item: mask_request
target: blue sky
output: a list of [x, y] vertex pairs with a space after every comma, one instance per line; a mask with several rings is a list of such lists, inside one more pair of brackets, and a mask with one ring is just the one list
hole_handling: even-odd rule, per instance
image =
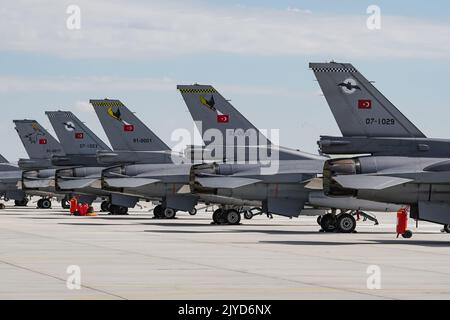
[[[0, 130], [4, 155], [12, 161], [26, 155], [13, 128], [12, 119], [35, 118], [49, 128], [49, 123], [44, 114], [46, 110], [72, 110], [95, 132], [104, 137], [102, 130], [87, 102], [92, 98], [119, 98], [138, 114], [169, 146], [172, 131], [178, 128], [193, 130], [193, 124], [181, 97], [176, 90], [176, 84], [204, 83], [213, 85], [259, 128], [280, 128], [280, 144], [310, 152], [317, 152], [316, 141], [321, 134], [338, 135], [339, 131], [308, 65], [310, 61], [318, 62], [333, 60], [351, 62], [368, 78], [376, 81], [376, 86], [429, 137], [450, 138], [450, 127], [446, 121], [450, 114], [447, 92], [450, 63], [450, 3], [443, 1], [428, 3], [420, 1], [267, 1], [157, 1], [30, 1], [19, 0], [3, 5], [0, 11], [0, 92], [2, 113]], [[382, 30], [371, 31], [366, 28], [366, 8], [373, 3], [381, 8]], [[66, 9], [69, 4], [78, 4], [81, 10], [81, 30], [73, 31], [66, 28]]]

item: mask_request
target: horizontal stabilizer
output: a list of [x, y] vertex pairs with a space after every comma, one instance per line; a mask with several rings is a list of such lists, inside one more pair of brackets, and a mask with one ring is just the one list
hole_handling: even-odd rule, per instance
[[323, 190], [323, 179], [321, 178], [316, 178], [309, 180], [309, 181], [305, 186], [306, 189], [313, 190]]
[[196, 179], [203, 187], [212, 188], [228, 188], [232, 189], [241, 187], [253, 184], [260, 182], [260, 180], [247, 178], [233, 177], [219, 176], [214, 177], [205, 177]]
[[58, 183], [59, 187], [64, 190], [69, 190], [80, 189], [85, 188], [90, 186], [95, 182], [99, 180], [97, 179], [80, 179], [78, 180], [74, 180], [62, 181]]
[[139, 178], [108, 178], [104, 180], [109, 187], [118, 188], [135, 188], [140, 187], [158, 182], [159, 180], [155, 179]]
[[414, 181], [410, 179], [385, 176], [379, 176], [357, 175], [344, 175], [342, 176], [338, 176], [334, 178], [342, 187], [349, 189], [354, 189], [377, 190], [381, 190]]

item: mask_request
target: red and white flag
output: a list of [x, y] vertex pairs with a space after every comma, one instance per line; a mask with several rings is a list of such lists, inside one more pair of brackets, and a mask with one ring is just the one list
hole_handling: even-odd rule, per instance
[[217, 122], [220, 123], [228, 123], [229, 121], [229, 115], [217, 115]]
[[48, 143], [47, 139], [43, 138], [39, 140], [39, 145], [46, 145]]
[[75, 139], [82, 140], [80, 139], [84, 139], [84, 134], [82, 133], [75, 133]]
[[372, 101], [370, 100], [358, 100], [358, 108], [361, 109], [371, 109], [372, 107]]

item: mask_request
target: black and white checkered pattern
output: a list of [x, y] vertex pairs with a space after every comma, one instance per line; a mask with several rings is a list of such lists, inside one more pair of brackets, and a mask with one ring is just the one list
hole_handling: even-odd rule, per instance
[[354, 68], [336, 67], [316, 67], [311, 69], [315, 72], [326, 72], [343, 73], [355, 73], [358, 71]]

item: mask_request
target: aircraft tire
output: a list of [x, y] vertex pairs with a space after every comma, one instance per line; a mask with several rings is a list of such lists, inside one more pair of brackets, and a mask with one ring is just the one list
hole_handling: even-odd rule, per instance
[[235, 210], [228, 210], [227, 212], [226, 210], [225, 216], [227, 224], [232, 225], [237, 225], [239, 224], [241, 220], [241, 216], [239, 212]]
[[189, 211], [189, 215], [194, 216], [197, 214], [197, 210], [198, 209], [194, 208], [193, 209]]
[[443, 229], [446, 233], [450, 233], [450, 225], [448, 224], [446, 225], [444, 225]]
[[224, 223], [223, 215], [224, 213], [223, 209], [219, 209], [215, 210], [212, 216], [213, 222], [216, 224], [220, 224]]
[[154, 218], [158, 219], [162, 219], [164, 217], [163, 208], [161, 205], [157, 205], [154, 209], [153, 211], [154, 215]]
[[408, 230], [406, 230], [405, 233], [402, 234], [402, 237], [406, 239], [408, 239], [412, 238], [413, 234], [412, 231]]
[[111, 205], [109, 201], [103, 201], [101, 204], [101, 211], [104, 212], [108, 212], [109, 210], [110, 205]]
[[320, 224], [323, 231], [328, 233], [335, 232], [337, 228], [337, 223], [336, 218], [334, 215], [330, 214], [325, 214], [321, 219], [321, 224]]
[[243, 214], [245, 219], [250, 220], [252, 219], [254, 215], [253, 214], [251, 211], [248, 210], [243, 213], [245, 214]]
[[340, 233], [352, 233], [355, 231], [357, 223], [355, 219], [352, 215], [346, 213], [339, 215], [339, 216], [337, 220], [337, 228]]
[[42, 199], [42, 202], [41, 203], [42, 209], [51, 209], [52, 205], [51, 201], [48, 199]]
[[164, 217], [167, 219], [174, 219], [176, 215], [176, 210], [171, 208], [165, 208], [163, 212], [164, 213]]
[[43, 199], [39, 199], [37, 203], [37, 207], [40, 209], [42, 209], [42, 203]]
[[70, 202], [65, 198], [61, 200], [61, 207], [64, 209], [70, 209]]
[[19, 200], [15, 200], [15, 206], [20, 207], [26, 207], [28, 203], [28, 199], [26, 197], [25, 199]]
[[317, 223], [320, 227], [321, 223], [322, 216], [318, 216], [317, 219]]

